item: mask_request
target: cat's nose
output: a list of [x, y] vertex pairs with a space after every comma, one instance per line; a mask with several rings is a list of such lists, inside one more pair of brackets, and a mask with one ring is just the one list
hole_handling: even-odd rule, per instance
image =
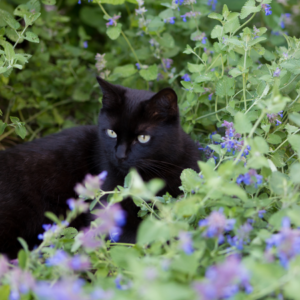
[[125, 144], [122, 144], [118, 146], [117, 149], [116, 154], [116, 158], [118, 158], [120, 160], [124, 160], [126, 157], [126, 148], [127, 148]]

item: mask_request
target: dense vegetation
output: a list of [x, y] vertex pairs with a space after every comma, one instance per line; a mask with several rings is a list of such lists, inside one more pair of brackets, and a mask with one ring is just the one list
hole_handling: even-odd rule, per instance
[[[198, 143], [204, 160], [199, 162], [200, 174], [188, 169], [182, 172], [182, 197], [174, 199], [168, 195], [156, 198], [155, 193], [164, 185], [159, 179], [144, 183], [134, 169], [127, 177], [123, 186], [111, 192], [109, 204], [103, 210], [95, 212], [100, 218], [82, 233], [66, 226], [79, 213], [93, 208], [105, 193], [100, 189], [106, 173], [99, 174], [100, 178], [90, 176], [75, 188], [81, 197], [68, 201], [70, 211], [65, 221], [48, 213], [55, 225], [44, 224], [41, 246], [30, 252], [25, 242], [20, 239], [23, 248], [14, 262], [0, 256], [0, 300], [43, 299], [47, 300], [82, 299], [170, 299], [174, 300], [197, 299], [208, 300], [229, 298], [240, 299], [299, 299], [300, 261], [300, 213], [299, 196], [300, 174], [300, 100], [300, 40], [289, 35], [298, 34], [300, 6], [297, 1], [279, 0], [218, 1], [214, 0], [169, 0], [163, 1], [145, 0], [40, 0], [5, 0], [0, 2], [0, 146], [4, 149], [18, 143], [31, 140], [78, 124], [96, 124], [98, 112], [101, 107], [101, 95], [95, 79], [96, 75], [125, 86], [156, 91], [169, 85], [177, 92], [184, 130]], [[136, 245], [117, 243], [118, 234], [126, 219], [118, 203], [128, 195], [132, 196], [144, 220], [140, 226]], [[89, 206], [84, 199], [94, 199]], [[104, 240], [109, 233], [112, 241]]]

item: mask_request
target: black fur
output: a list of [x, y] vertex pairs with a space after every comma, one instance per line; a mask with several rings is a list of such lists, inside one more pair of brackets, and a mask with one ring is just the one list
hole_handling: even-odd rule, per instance
[[[47, 210], [59, 215], [65, 215], [67, 198], [76, 197], [74, 190], [75, 184], [82, 181], [87, 173], [95, 175], [104, 170], [108, 171], [108, 176], [102, 188], [106, 191], [112, 190], [118, 185], [123, 185], [125, 177], [130, 167], [135, 167], [146, 181], [158, 177], [165, 180], [166, 186], [160, 195], [167, 191], [175, 197], [179, 195], [180, 175], [183, 169], [188, 168], [198, 170], [197, 162], [198, 154], [195, 144], [183, 131], [180, 125], [176, 93], [170, 88], [164, 89], [156, 94], [148, 91], [136, 90], [113, 85], [101, 79], [97, 78], [103, 93], [103, 107], [100, 112], [98, 126], [83, 126], [70, 129], [0, 152], [0, 253], [4, 253], [12, 258], [16, 256], [20, 246], [17, 237], [21, 237], [25, 239], [31, 248], [39, 243], [36, 236], [42, 232], [42, 225], [50, 221], [43, 215]], [[129, 198], [121, 203], [127, 214], [127, 221], [121, 241], [126, 242], [134, 242], [137, 228], [140, 220], [137, 216], [138, 209]], [[73, 226], [79, 229], [89, 224], [90, 214], [85, 214], [75, 220]], [[136, 137], [141, 134], [151, 135], [150, 141], [144, 145], [138, 142]], [[116, 139], [110, 138], [106, 133], [106, 129], [112, 129], [118, 134]]]

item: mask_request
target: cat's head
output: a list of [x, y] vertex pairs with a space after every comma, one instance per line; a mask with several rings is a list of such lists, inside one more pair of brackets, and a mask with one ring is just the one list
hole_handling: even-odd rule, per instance
[[[133, 166], [141, 170], [149, 168], [156, 162], [175, 159], [177, 151], [177, 147], [180, 147], [180, 136], [182, 131], [180, 126], [177, 100], [177, 96], [173, 89], [169, 88], [165, 88], [157, 93], [141, 90], [131, 89], [109, 83], [98, 77], [97, 79], [103, 92], [102, 107], [99, 117], [99, 132], [101, 143], [101, 151], [104, 151], [107, 160], [116, 167], [120, 172], [125, 173]], [[154, 173], [158, 171], [151, 169]], [[155, 177], [159, 177], [158, 173]]]

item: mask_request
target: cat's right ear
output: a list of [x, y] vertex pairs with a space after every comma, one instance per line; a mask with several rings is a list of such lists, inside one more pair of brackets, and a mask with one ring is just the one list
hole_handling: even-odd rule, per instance
[[100, 77], [96, 77], [99, 84], [103, 94], [102, 105], [103, 103], [103, 108], [108, 109], [114, 109], [119, 107], [121, 103], [121, 92], [120, 87], [112, 84], [106, 81]]

